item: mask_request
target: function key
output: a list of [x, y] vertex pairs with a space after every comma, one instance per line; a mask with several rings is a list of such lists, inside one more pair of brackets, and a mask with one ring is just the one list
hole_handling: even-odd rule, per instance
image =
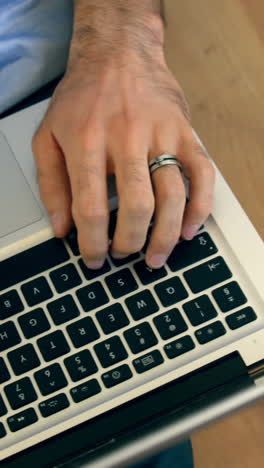
[[204, 327], [200, 329], [195, 332], [195, 335], [200, 344], [205, 344], [227, 333], [223, 325], [220, 321], [218, 321]]
[[17, 319], [25, 337], [29, 339], [42, 333], [50, 329], [51, 328], [49, 323], [44, 312], [41, 308], [39, 308], [31, 312], [24, 314]]
[[146, 290], [139, 293], [129, 297], [125, 301], [125, 302], [134, 320], [139, 320], [148, 316], [158, 311], [159, 307], [149, 290]]
[[7, 409], [5, 404], [1, 395], [0, 396], [0, 417], [6, 414], [7, 413]]
[[180, 242], [175, 248], [172, 253], [168, 260], [168, 264], [171, 270], [174, 272], [187, 267], [191, 265], [216, 253], [218, 250], [208, 233], [204, 232], [204, 233], [197, 235], [193, 240]]
[[12, 290], [0, 296], [0, 320], [3, 320], [20, 312], [24, 310], [24, 307], [22, 302], [16, 290]]
[[67, 242], [69, 245], [72, 251], [73, 255], [78, 256], [80, 255], [79, 247], [78, 245], [77, 232], [76, 228], [73, 228], [66, 238]]
[[180, 313], [177, 309], [172, 309], [164, 313], [159, 315], [153, 320], [155, 325], [158, 330], [161, 337], [165, 340], [169, 339], [187, 330], [187, 326]]
[[102, 379], [104, 384], [106, 388], [111, 388], [131, 378], [132, 378], [133, 375], [128, 365], [124, 364], [124, 365], [118, 367], [102, 375]]
[[134, 268], [141, 281], [144, 285], [147, 285], [153, 282], [158, 280], [167, 275], [167, 273], [164, 267], [158, 269], [154, 269], [148, 266], [145, 262], [145, 260], [142, 260], [134, 264]]
[[191, 337], [187, 335], [169, 343], [164, 346], [164, 349], [169, 359], [172, 359], [181, 355], [195, 348], [195, 345]]
[[164, 360], [159, 350], [155, 350], [138, 358], [133, 361], [133, 364], [136, 370], [139, 374], [143, 373], [155, 367], [156, 367], [164, 362]]
[[184, 273], [184, 276], [191, 289], [193, 293], [198, 293], [202, 291], [226, 280], [233, 276], [232, 274], [223, 258], [221, 257], [217, 257], [213, 259], [198, 266]]
[[96, 373], [98, 369], [96, 364], [89, 350], [84, 350], [79, 353], [71, 356], [65, 359], [64, 363], [71, 378], [75, 382]]
[[72, 342], [76, 348], [78, 348], [90, 343], [98, 339], [100, 335], [91, 317], [86, 317], [67, 326], [67, 331], [70, 337]]
[[35, 368], [40, 365], [40, 361], [32, 344], [27, 344], [23, 346], [15, 349], [7, 354], [10, 363], [13, 369], [14, 373], [18, 376]]
[[120, 259], [115, 258], [111, 256], [111, 259], [113, 263], [116, 267], [120, 267], [132, 262], [133, 261], [137, 260], [139, 257], [140, 256], [139, 253], [136, 253], [132, 254], [127, 256], [127, 257]]
[[37, 342], [42, 355], [45, 361], [50, 361], [59, 357], [69, 352], [70, 348], [61, 330], [58, 330], [43, 337], [38, 339]]
[[237, 282], [233, 281], [221, 287], [216, 289], [212, 292], [213, 296], [216, 301], [222, 312], [227, 312], [247, 302], [247, 299], [241, 289]]
[[16, 345], [21, 342], [21, 339], [13, 322], [9, 321], [10, 322], [6, 322], [2, 325], [0, 325], [0, 352], [1, 352], [7, 349]]
[[214, 307], [208, 296], [204, 295], [195, 299], [184, 304], [183, 308], [190, 321], [192, 325], [196, 326], [208, 321], [217, 316], [217, 312]]
[[0, 421], [0, 439], [6, 436], [6, 431], [4, 426]]
[[79, 301], [84, 311], [88, 312], [101, 306], [109, 302], [108, 297], [101, 283], [97, 281], [78, 290], [77, 295]]
[[96, 317], [99, 322], [101, 327], [105, 334], [109, 334], [128, 325], [129, 321], [127, 316], [124, 311], [123, 307], [117, 303], [106, 308], [96, 313]]
[[8, 418], [7, 421], [9, 427], [11, 431], [11, 432], [15, 432], [24, 428], [38, 421], [38, 418], [36, 413], [34, 409], [33, 408], [29, 408]]
[[233, 330], [237, 329], [257, 319], [257, 316], [254, 311], [251, 307], [247, 307], [245, 308], [240, 310], [234, 313], [229, 315], [226, 319], [226, 321], [229, 327]]
[[74, 265], [70, 263], [51, 272], [50, 275], [52, 281], [54, 285], [56, 290], [58, 293], [62, 293], [77, 286], [82, 282], [79, 274], [76, 269]]
[[3, 358], [1, 356], [0, 358], [0, 384], [4, 383], [4, 382], [9, 380], [10, 378], [10, 374], [6, 365]]
[[101, 365], [105, 368], [117, 363], [127, 358], [128, 355], [119, 337], [118, 336], [114, 336], [105, 341], [98, 344], [93, 347], [100, 361]]
[[59, 364], [55, 362], [55, 364], [49, 366], [36, 372], [35, 372], [34, 376], [42, 395], [46, 396], [60, 389], [65, 387], [68, 383], [62, 370]]
[[128, 268], [126, 268], [106, 277], [105, 281], [112, 295], [115, 299], [119, 298], [139, 288], [132, 274]]
[[29, 378], [26, 377], [8, 385], [4, 389], [6, 395], [11, 406], [14, 410], [18, 409], [36, 400], [37, 400], [37, 395], [33, 386]]
[[47, 308], [52, 318], [55, 325], [59, 325], [71, 320], [77, 317], [81, 314], [80, 313], [71, 295], [67, 295], [63, 297], [48, 304]]
[[154, 288], [163, 306], [166, 307], [173, 305], [187, 298], [188, 294], [182, 282], [177, 276], [168, 280], [158, 283]]
[[39, 409], [43, 417], [47, 417], [59, 412], [66, 408], [70, 405], [67, 397], [65, 394], [61, 393], [47, 400], [40, 403], [39, 405]]
[[83, 383], [75, 387], [70, 391], [73, 401], [76, 403], [80, 402], [97, 394], [101, 392], [101, 388], [97, 380], [96, 379], [92, 379], [92, 380]]
[[131, 350], [134, 354], [138, 353], [157, 344], [158, 341], [152, 330], [148, 322], [144, 322], [135, 327], [132, 328], [124, 332], [125, 338]]
[[69, 256], [67, 251], [62, 241], [54, 238], [21, 253], [1, 262], [0, 263], [0, 291], [33, 277], [68, 260]]
[[40, 303], [49, 299], [53, 296], [53, 294], [49, 285], [45, 277], [40, 277], [27, 283], [23, 285], [22, 285], [21, 289], [24, 296], [29, 306], [34, 306]]
[[87, 267], [84, 263], [82, 259], [81, 258], [78, 262], [81, 269], [84, 275], [87, 280], [91, 280], [106, 273], [110, 271], [111, 269], [109, 262], [106, 259], [103, 266], [99, 269], [91, 269]]

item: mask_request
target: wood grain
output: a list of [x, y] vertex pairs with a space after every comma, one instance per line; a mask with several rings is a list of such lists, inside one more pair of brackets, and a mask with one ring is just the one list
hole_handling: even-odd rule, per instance
[[[264, 85], [264, 3], [259, 0], [166, 0], [168, 22], [166, 51], [170, 67], [187, 94], [192, 109], [193, 125], [260, 235], [264, 238]], [[264, 464], [264, 402], [242, 411], [196, 433], [192, 437], [196, 468], [262, 468]]]

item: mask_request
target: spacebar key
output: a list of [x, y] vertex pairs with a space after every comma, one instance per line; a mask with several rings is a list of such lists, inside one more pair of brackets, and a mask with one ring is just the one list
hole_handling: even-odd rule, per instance
[[0, 263], [0, 291], [26, 280], [47, 270], [67, 261], [70, 258], [62, 240], [53, 238], [36, 246], [20, 253], [1, 262]]

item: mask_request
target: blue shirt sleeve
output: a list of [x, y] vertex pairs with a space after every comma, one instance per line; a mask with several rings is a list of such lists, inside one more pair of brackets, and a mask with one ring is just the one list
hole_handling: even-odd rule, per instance
[[67, 59], [72, 31], [73, 15], [73, 0], [0, 0], [0, 114], [4, 111], [56, 77], [64, 71]]

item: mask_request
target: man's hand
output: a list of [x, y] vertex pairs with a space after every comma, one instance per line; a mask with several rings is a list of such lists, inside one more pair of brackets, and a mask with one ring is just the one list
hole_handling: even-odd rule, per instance
[[[37, 166], [41, 197], [51, 217], [55, 233], [59, 237], [65, 236], [69, 230], [73, 219], [77, 227], [79, 246], [85, 262], [91, 268], [99, 268], [103, 263], [109, 246], [108, 235], [108, 208], [106, 175], [115, 173], [119, 199], [119, 207], [117, 225], [111, 248], [114, 256], [121, 257], [139, 251], [144, 245], [151, 218], [154, 212], [154, 225], [146, 256], [146, 263], [156, 269], [164, 264], [181, 235], [187, 239], [191, 239], [211, 212], [215, 176], [213, 167], [193, 136], [188, 108], [183, 92], [165, 63], [163, 48], [163, 24], [160, 14], [161, 2], [157, 0], [95, 0], [78, 0], [76, 4], [74, 31], [67, 70], [65, 76], [57, 88], [45, 117], [32, 141]], [[163, 153], [175, 154], [181, 162], [186, 176], [190, 182], [190, 200], [187, 206], [185, 188], [179, 170], [176, 166], [161, 167], [150, 179], [148, 161]]]

